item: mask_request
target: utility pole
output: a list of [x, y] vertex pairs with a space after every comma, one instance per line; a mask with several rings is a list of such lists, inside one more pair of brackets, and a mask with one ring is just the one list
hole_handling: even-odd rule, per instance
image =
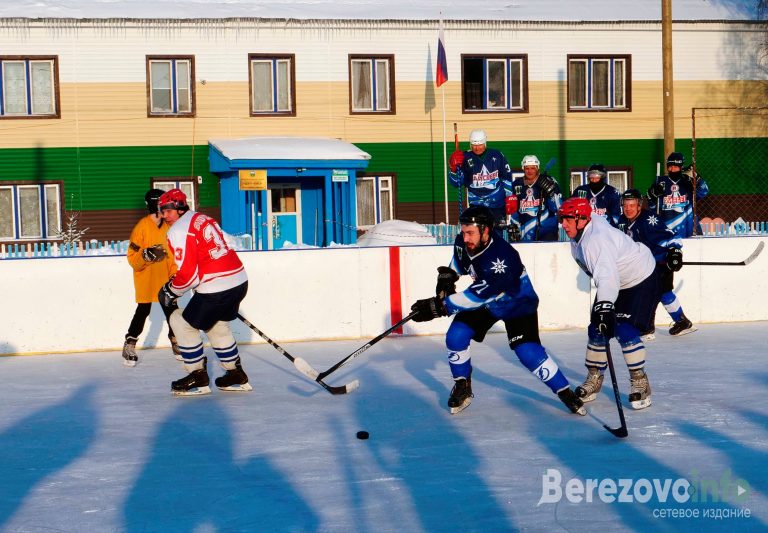
[[675, 150], [674, 119], [673, 78], [672, 43], [672, 0], [661, 0], [662, 6], [662, 55], [663, 77], [663, 113], [664, 135], [664, 151], [663, 158], [666, 159], [667, 155]]

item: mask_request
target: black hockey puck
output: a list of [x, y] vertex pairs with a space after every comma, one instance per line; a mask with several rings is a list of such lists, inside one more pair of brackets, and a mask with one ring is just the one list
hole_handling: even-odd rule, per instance
[[359, 431], [355, 434], [358, 439], [365, 440], [369, 438], [369, 433], [366, 431]]

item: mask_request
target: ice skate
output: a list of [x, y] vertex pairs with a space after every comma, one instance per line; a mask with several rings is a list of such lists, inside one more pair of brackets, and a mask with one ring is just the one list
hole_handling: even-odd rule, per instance
[[458, 413], [470, 405], [473, 395], [471, 387], [471, 378], [462, 378], [464, 377], [455, 379], [455, 384], [452, 390], [448, 402], [448, 406], [452, 415]]
[[583, 402], [569, 386], [557, 392], [558, 397], [571, 412], [583, 416], [587, 413]]
[[225, 374], [215, 379], [215, 383], [216, 387], [223, 391], [249, 391], [253, 390], [251, 385], [248, 382], [248, 377], [244, 371], [239, 361], [236, 364], [236, 368], [231, 370], [226, 370]]
[[172, 395], [185, 396], [210, 394], [211, 390], [209, 386], [209, 377], [205, 367], [189, 373], [186, 377], [172, 382]]
[[630, 379], [631, 387], [628, 399], [633, 409], [643, 409], [651, 405], [651, 390], [647, 375], [644, 370], [640, 369], [638, 370], [630, 370]]
[[639, 337], [640, 335], [641, 340], [646, 341], [656, 340], [655, 331], [655, 327], [650, 328], [650, 329], [640, 333]]
[[122, 352], [123, 362], [124, 366], [133, 367], [138, 363], [138, 357], [136, 352], [136, 348], [137, 338], [131, 337], [126, 337]]
[[177, 361], [181, 361], [183, 362], [184, 360], [179, 349], [178, 343], [176, 337], [174, 336], [169, 336], [169, 340], [171, 344], [171, 347]]
[[604, 375], [596, 368], [592, 367], [588, 367], [588, 375], [582, 385], [575, 388], [575, 393], [584, 403], [589, 402], [594, 400], [601, 389], [604, 379]]
[[682, 313], [680, 320], [674, 323], [672, 327], [670, 328], [669, 333], [672, 336], [679, 336], [694, 332], [698, 329], [693, 326], [692, 322]]

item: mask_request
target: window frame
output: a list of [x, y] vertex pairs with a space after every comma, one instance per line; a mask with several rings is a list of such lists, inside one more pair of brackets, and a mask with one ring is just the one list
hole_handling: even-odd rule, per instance
[[[295, 75], [296, 63], [295, 54], [280, 54], [248, 53], [248, 60], [249, 98], [249, 116], [256, 117], [285, 116], [296, 116], [296, 79]], [[289, 61], [289, 66], [288, 73], [290, 78], [288, 84], [289, 111], [277, 110], [279, 96], [278, 92], [273, 90], [272, 100], [273, 102], [273, 111], [259, 111], [254, 109], [254, 92], [253, 63], [256, 61], [272, 61], [271, 71], [273, 87], [278, 83], [277, 76], [275, 75], [278, 61]]]
[[[0, 55], [0, 120], [29, 119], [61, 119], [59, 72], [59, 60], [58, 55]], [[26, 95], [25, 102], [27, 110], [25, 114], [6, 114], [5, 68], [3, 64], [7, 62], [24, 62], [25, 75], [24, 79], [25, 85], [24, 90]], [[30, 77], [32, 73], [30, 66], [30, 62], [51, 62], [51, 103], [54, 112], [37, 114], [33, 113], [34, 102], [32, 92], [30, 88]]]
[[[195, 63], [195, 55], [146, 55], [146, 80], [147, 102], [147, 118], [193, 118], [196, 116]], [[153, 62], [171, 62], [175, 67], [177, 61], [189, 61], [189, 88], [190, 110], [186, 112], [173, 111], [167, 112], [153, 111], [153, 98], [152, 93], [154, 89], [152, 82], [152, 75], [151, 68]], [[179, 90], [177, 80], [178, 71], [176, 67], [172, 69], [171, 87], [172, 101], [171, 105], [172, 109], [177, 108], [178, 102], [178, 94]]]
[[[348, 54], [348, 81], [349, 115], [396, 115], [395, 69], [395, 58], [394, 54]], [[371, 98], [372, 108], [359, 110], [354, 108], [353, 81], [353, 63], [360, 61], [371, 61]], [[386, 60], [388, 64], [388, 81], [387, 85], [389, 104], [389, 109], [385, 110], [378, 110], [376, 104], [379, 84], [376, 81], [376, 61]]]
[[167, 177], [155, 177], [151, 178], [151, 187], [165, 191], [175, 188], [181, 189], [181, 184], [188, 184], [191, 188], [192, 194], [187, 194], [187, 202], [191, 211], [198, 211], [197, 207], [199, 206], [199, 201], [198, 180], [185, 177], [177, 177], [169, 176]]
[[[12, 209], [11, 216], [13, 228], [13, 237], [0, 237], [0, 242], [5, 243], [61, 240], [59, 236], [63, 227], [64, 203], [63, 180], [16, 180], [14, 181], [0, 181], [0, 190], [12, 189]], [[18, 189], [38, 188], [38, 221], [41, 231], [39, 235], [33, 235], [25, 236], [21, 235], [22, 230], [21, 213], [21, 202]], [[57, 205], [58, 227], [51, 231], [49, 229], [48, 199], [50, 186], [57, 188], [54, 197]]]
[[[566, 92], [567, 112], [632, 112], [632, 58], [631, 54], [567, 54], [567, 87]], [[603, 106], [597, 106], [592, 103], [594, 96], [594, 62], [609, 62], [608, 75], [608, 104]], [[586, 101], [584, 106], [571, 105], [571, 90], [575, 85], [571, 78], [571, 64], [575, 62], [583, 62], [586, 66], [585, 70], [586, 74], [584, 93]], [[616, 104], [616, 75], [615, 66], [618, 61], [623, 62], [623, 93], [624, 105], [619, 108]]]
[[[529, 88], [528, 65], [528, 54], [473, 54], [461, 54], [461, 101], [463, 114], [492, 113], [529, 113]], [[488, 107], [488, 61], [494, 62], [504, 60], [505, 70], [505, 106]], [[468, 74], [465, 68], [467, 60], [483, 60], [483, 77], [481, 88], [482, 108], [468, 108], [467, 83]], [[518, 61], [520, 65], [520, 106], [511, 106], [511, 71], [510, 64]]]
[[[631, 166], [606, 166], [606, 174], [607, 172], [606, 182], [610, 185], [614, 186], [621, 194], [627, 189], [633, 187], [633, 172]], [[576, 187], [587, 184], [588, 180], [587, 175], [588, 171], [588, 167], [573, 167], [569, 173], [569, 180], [570, 194], [572, 195]], [[621, 174], [624, 185], [623, 188], [612, 184], [610, 180], [612, 175]], [[576, 176], [580, 176], [580, 183], [573, 187]]]
[[[381, 196], [383, 191], [389, 191], [389, 204], [390, 218], [386, 220], [396, 220], [396, 215], [395, 211], [396, 207], [395, 195], [396, 185], [396, 177], [395, 173], [384, 173], [358, 173], [356, 177], [355, 188], [356, 207], [355, 214], [356, 215], [355, 224], [357, 229], [365, 231], [382, 222], [381, 213]], [[357, 186], [359, 181], [373, 181], [374, 185], [374, 224], [370, 225], [361, 225], [359, 219], [360, 215], [360, 211], [358, 203], [359, 199]], [[385, 189], [381, 185], [381, 181], [385, 179], [388, 180], [388, 185]]]

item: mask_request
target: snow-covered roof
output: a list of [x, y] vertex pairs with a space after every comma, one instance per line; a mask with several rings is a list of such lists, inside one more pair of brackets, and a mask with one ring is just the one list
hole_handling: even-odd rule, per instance
[[241, 160], [370, 160], [371, 156], [352, 144], [335, 139], [323, 138], [281, 137], [249, 137], [236, 139], [212, 139], [208, 142], [230, 161]]
[[[439, 20], [526, 21], [643, 21], [661, 19], [661, 0], [484, 0], [475, 4], [460, 0], [14, 0], [4, 0], [0, 9], [0, 18], [131, 19], [211, 19], [234, 18], [318, 20]], [[672, 15], [674, 20], [757, 20], [756, 0], [673, 0]]]

